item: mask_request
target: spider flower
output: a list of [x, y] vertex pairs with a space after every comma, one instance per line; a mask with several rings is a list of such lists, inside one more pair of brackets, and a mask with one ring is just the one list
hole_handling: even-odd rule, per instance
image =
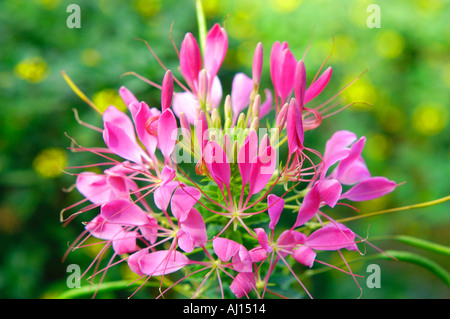
[[[74, 151], [90, 151], [103, 159], [86, 167], [98, 166], [100, 172], [85, 171], [78, 174], [75, 186], [84, 199], [62, 211], [67, 211], [89, 201], [67, 220], [93, 212], [85, 221], [85, 229], [68, 250], [82, 248], [89, 237], [94, 237], [104, 246], [86, 272], [97, 262], [93, 278], [124, 260], [132, 272], [143, 278], [159, 281], [161, 298], [182, 281], [190, 281], [193, 287], [192, 296], [226, 296], [226, 288], [238, 298], [263, 297], [277, 281], [271, 276], [286, 267], [308, 295], [312, 297], [289, 260], [307, 267], [322, 263], [355, 277], [351, 269], [343, 270], [317, 257], [320, 251], [358, 251], [360, 236], [333, 218], [332, 211], [335, 205], [374, 199], [393, 191], [398, 184], [383, 177], [371, 176], [362, 155], [366, 139], [346, 130], [337, 131], [326, 143], [323, 154], [311, 146], [310, 134], [322, 125], [324, 119], [346, 108], [333, 101], [337, 94], [322, 104], [315, 104], [317, 96], [324, 94], [332, 74], [332, 68], [319, 69], [311, 83], [307, 82], [307, 67], [303, 60], [297, 60], [287, 42], [275, 42], [271, 48], [269, 76], [274, 89], [260, 88], [263, 76], [263, 43], [257, 43], [254, 53], [251, 77], [237, 71], [228, 87], [232, 89], [222, 102], [221, 68], [228, 48], [228, 36], [224, 27], [216, 23], [206, 34], [203, 56], [194, 36], [190, 32], [184, 36], [179, 53], [179, 69], [182, 79], [167, 68], [160, 85], [148, 80], [144, 80], [162, 92], [158, 103], [141, 101], [124, 85], [118, 89], [129, 115], [111, 105], [103, 112], [103, 128], [90, 127], [101, 133], [105, 147], [97, 148], [73, 147]], [[113, 256], [102, 269], [99, 265], [110, 250]], [[164, 277], [173, 275], [174, 282], [166, 287]], [[218, 285], [204, 284], [214, 277]], [[188, 156], [177, 157], [182, 149]], [[273, 117], [269, 116], [275, 103]]]

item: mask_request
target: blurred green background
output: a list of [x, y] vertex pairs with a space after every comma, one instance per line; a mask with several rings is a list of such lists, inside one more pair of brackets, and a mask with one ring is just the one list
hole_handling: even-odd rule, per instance
[[[0, 1], [0, 298], [52, 298], [66, 290], [66, 266], [74, 262], [85, 268], [96, 254], [96, 249], [86, 249], [70, 254], [65, 263], [61, 261], [69, 242], [73, 241], [83, 228], [79, 219], [65, 227], [59, 222], [60, 210], [82, 198], [76, 191], [67, 192], [76, 179], [57, 168], [94, 163], [90, 155], [67, 151], [71, 141], [64, 134], [75, 138], [82, 146], [102, 146], [101, 135], [76, 123], [72, 109], [76, 108], [82, 120], [101, 127], [100, 117], [73, 93], [61, 76], [63, 69], [83, 92], [99, 106], [122, 105], [116, 91], [123, 84], [152, 106], [159, 104], [159, 92], [133, 76], [122, 76], [125, 72], [134, 71], [158, 83], [165, 73], [140, 39], [145, 39], [169, 68], [175, 69], [179, 61], [169, 39], [170, 26], [174, 20], [172, 36], [178, 48], [186, 32], [197, 34], [194, 0], [156, 0], [106, 1], [20, 0]], [[273, 41], [287, 41], [296, 58], [300, 59], [312, 39], [312, 43], [305, 61], [310, 81], [334, 46], [333, 53], [326, 65], [334, 68], [333, 76], [322, 96], [330, 97], [367, 68], [368, 72], [343, 94], [347, 102], [364, 101], [373, 105], [358, 104], [324, 121], [321, 127], [305, 136], [307, 145], [323, 151], [324, 143], [336, 130], [347, 129], [367, 138], [364, 156], [373, 175], [381, 175], [405, 184], [390, 195], [356, 206], [363, 213], [429, 201], [450, 195], [450, 127], [449, 123], [450, 79], [450, 2], [443, 0], [401, 0], [397, 1], [329, 0], [236, 0], [230, 1], [208, 0], [203, 3], [209, 27], [224, 20], [229, 37], [229, 49], [220, 75], [225, 92], [229, 92], [233, 74], [241, 70], [250, 76], [253, 52], [257, 42], [263, 42], [265, 59], [262, 87], [272, 88], [268, 70], [268, 58]], [[364, 237], [367, 232], [379, 248], [411, 251], [429, 258], [449, 271], [450, 263], [448, 256], [407, 246], [396, 241], [379, 238], [392, 235], [409, 235], [449, 246], [450, 216], [448, 202], [437, 206], [385, 215], [348, 224]], [[381, 288], [368, 289], [361, 280], [363, 298], [450, 298], [449, 287], [430, 271], [416, 265], [383, 260], [372, 260], [352, 265], [354, 272], [366, 275], [367, 264], [376, 263], [381, 267]], [[314, 277], [305, 283], [316, 298], [358, 298], [360, 291], [354, 281], [345, 274], [331, 271]], [[73, 2], [81, 7], [81, 29], [71, 29], [66, 26], [67, 6]], [[381, 10], [381, 28], [368, 28], [368, 4], [377, 4]], [[117, 267], [107, 279], [128, 278], [126, 267]], [[354, 213], [348, 209], [341, 209], [344, 217]], [[122, 297], [112, 293], [98, 297]], [[366, 255], [377, 253], [369, 247]]]

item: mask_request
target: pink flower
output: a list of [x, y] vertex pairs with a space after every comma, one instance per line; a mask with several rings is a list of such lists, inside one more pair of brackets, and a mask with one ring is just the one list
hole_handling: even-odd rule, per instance
[[285, 103], [287, 98], [292, 92], [294, 84], [295, 70], [297, 62], [294, 56], [290, 50], [287, 42], [283, 42], [281, 45], [277, 40], [272, 47], [270, 59], [270, 71], [275, 92], [277, 96], [281, 98], [281, 104]]
[[91, 172], [84, 172], [78, 175], [76, 182], [76, 187], [78, 191], [94, 204], [98, 204], [100, 205], [114, 199], [123, 198], [129, 198], [130, 195], [130, 191], [134, 191], [138, 188], [135, 182], [126, 175], [134, 171], [132, 169], [128, 169], [125, 167], [130, 165], [129, 161], [122, 164], [118, 164], [104, 171], [105, 174], [98, 174]]
[[204, 61], [205, 67], [209, 74], [211, 78], [214, 78], [217, 74], [220, 67], [221, 66], [226, 54], [228, 46], [228, 37], [225, 29], [216, 23], [210, 30], [206, 36], [205, 51]]

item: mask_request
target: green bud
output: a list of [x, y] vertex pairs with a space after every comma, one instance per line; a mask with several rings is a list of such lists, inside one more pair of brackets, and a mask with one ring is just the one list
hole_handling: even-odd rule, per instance
[[240, 113], [240, 114], [238, 118], [237, 124], [236, 126], [243, 129], [246, 127], [245, 119], [245, 115], [244, 113]]

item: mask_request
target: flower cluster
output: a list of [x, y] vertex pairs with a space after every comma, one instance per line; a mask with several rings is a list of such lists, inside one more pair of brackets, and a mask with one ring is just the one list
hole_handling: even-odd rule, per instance
[[[100, 261], [109, 250], [113, 254], [107, 265], [96, 273], [104, 272], [120, 262], [126, 262], [131, 270], [146, 281], [155, 277], [161, 278], [160, 297], [178, 283], [196, 278], [197, 284], [192, 293], [192, 298], [203, 295], [227, 297], [231, 292], [238, 298], [255, 296], [262, 299], [270, 291], [273, 275], [280, 267], [286, 267], [308, 295], [312, 297], [294, 269], [294, 262], [302, 265], [296, 269], [311, 267], [318, 262], [337, 268], [316, 258], [320, 251], [338, 251], [342, 257], [341, 249], [359, 252], [358, 243], [365, 240], [324, 212], [324, 208], [352, 202], [372, 200], [393, 191], [398, 184], [383, 177], [371, 176], [362, 156], [365, 140], [348, 131], [337, 131], [327, 142], [323, 151], [310, 148], [304, 132], [320, 127], [323, 119], [345, 108], [331, 99], [319, 105], [314, 105], [314, 99], [324, 91], [332, 75], [332, 67], [319, 71], [308, 86], [304, 60], [297, 60], [286, 42], [273, 44], [270, 54], [270, 75], [274, 90], [265, 89], [264, 98], [259, 94], [263, 64], [263, 47], [261, 43], [256, 46], [251, 77], [239, 72], [233, 78], [230, 94], [223, 98], [222, 86], [218, 74], [227, 51], [228, 39], [225, 29], [216, 23], [207, 33], [202, 51], [191, 32], [185, 35], [178, 53], [182, 78], [178, 79], [170, 69], [166, 71], [161, 85], [148, 81], [161, 91], [160, 107], [151, 107], [123, 86], [118, 92], [128, 109], [130, 116], [111, 105], [103, 113], [103, 128], [98, 128], [107, 147], [103, 148], [75, 147], [79, 151], [89, 151], [103, 158], [96, 166], [103, 167], [103, 173], [85, 172], [77, 174], [76, 188], [86, 199], [64, 210], [89, 202], [67, 220], [87, 211], [96, 211], [96, 216], [85, 222], [85, 230], [70, 248], [79, 249], [90, 236], [105, 244], [95, 260]], [[185, 273], [163, 291], [163, 277], [183, 269]], [[262, 127], [262, 118], [273, 121], [268, 127]], [[219, 285], [205, 285], [215, 279]], [[349, 266], [345, 273], [355, 276]], [[285, 204], [295, 200], [296, 205]]]

